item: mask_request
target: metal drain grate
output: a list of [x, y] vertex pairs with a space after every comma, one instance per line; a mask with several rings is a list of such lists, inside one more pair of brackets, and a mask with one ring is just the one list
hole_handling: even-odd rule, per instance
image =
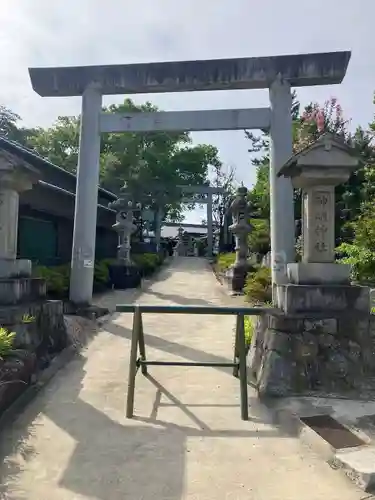
[[315, 415], [315, 416], [299, 418], [301, 421], [307, 425], [332, 446], [333, 448], [338, 449], [355, 447], [364, 445], [366, 443], [339, 422], [329, 415]]

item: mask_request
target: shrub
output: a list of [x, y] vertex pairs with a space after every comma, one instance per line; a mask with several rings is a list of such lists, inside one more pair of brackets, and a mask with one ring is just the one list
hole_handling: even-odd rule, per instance
[[254, 332], [256, 317], [250, 316], [246, 316], [244, 317], [245, 337], [245, 342], [247, 347], [249, 347], [251, 343], [252, 337]]
[[34, 275], [41, 278], [45, 279], [47, 288], [47, 294], [60, 297], [67, 295], [69, 289], [70, 273], [70, 267], [67, 263], [66, 265], [55, 266], [51, 267], [43, 266], [37, 266], [34, 270]]
[[[46, 267], [48, 266], [37, 266], [34, 270], [34, 276], [42, 278], [46, 280], [47, 292], [48, 295], [61, 298], [67, 296], [69, 291], [70, 277], [70, 264], [63, 264], [65, 265]], [[94, 289], [103, 289], [109, 284], [109, 266], [113, 261], [113, 259], [104, 259], [100, 261], [95, 261], [94, 270]]]
[[12, 353], [14, 342], [14, 341], [16, 334], [15, 332], [10, 332], [6, 329], [2, 327], [0, 327], [0, 359], [2, 359]]
[[[34, 276], [42, 278], [46, 280], [47, 294], [54, 297], [62, 298], [67, 296], [69, 291], [70, 277], [70, 264], [55, 266], [48, 267], [46, 266], [38, 266], [34, 268]], [[110, 279], [109, 266], [117, 261], [114, 259], [103, 259], [95, 262], [94, 267], [94, 281], [93, 285], [96, 292], [104, 289], [109, 285]], [[132, 256], [133, 261], [140, 269], [142, 275], [148, 275], [155, 271], [156, 268], [162, 264], [164, 256], [160, 254], [148, 253], [143, 254], [137, 254]]]
[[218, 255], [217, 260], [217, 267], [220, 272], [223, 272], [230, 268], [234, 263], [235, 262], [236, 254], [233, 252], [229, 253], [222, 253]]
[[100, 261], [96, 261], [94, 267], [94, 288], [103, 288], [107, 286], [109, 282], [109, 264], [106, 260], [102, 260]]
[[351, 275], [352, 279], [363, 283], [375, 281], [375, 253], [372, 249], [357, 245], [356, 244], [342, 243], [336, 250], [341, 263], [351, 265]]
[[132, 260], [138, 267], [141, 273], [145, 276], [147, 276], [154, 272], [163, 262], [163, 258], [160, 254], [152, 253], [145, 253], [143, 254], [138, 254], [132, 255]]
[[28, 314], [24, 314], [22, 317], [22, 323], [25, 324], [31, 324], [35, 322], [36, 320], [35, 316], [30, 315]]
[[272, 301], [272, 291], [271, 270], [266, 267], [259, 267], [256, 271], [248, 274], [244, 288], [244, 292], [247, 296], [247, 300], [252, 301], [262, 302], [263, 303]]

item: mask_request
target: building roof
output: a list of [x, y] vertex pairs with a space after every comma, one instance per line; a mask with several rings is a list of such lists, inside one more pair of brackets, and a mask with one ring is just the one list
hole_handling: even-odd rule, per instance
[[[76, 179], [76, 175], [50, 162], [34, 151], [23, 146], [0, 135], [0, 148], [19, 157], [39, 170], [42, 178], [45, 183], [49, 184], [71, 193], [75, 194]], [[101, 200], [103, 204], [113, 201], [118, 198], [116, 195], [104, 189], [99, 187], [98, 193], [100, 202]]]
[[247, 89], [268, 88], [278, 75], [295, 87], [334, 84], [341, 83], [345, 75], [351, 55], [350, 51], [315, 53], [277, 56], [187, 61], [160, 62], [133, 64], [40, 68], [28, 68], [33, 89], [41, 96], [80, 96], [88, 85], [96, 84], [104, 95], [148, 93], [180, 92], [214, 90]]

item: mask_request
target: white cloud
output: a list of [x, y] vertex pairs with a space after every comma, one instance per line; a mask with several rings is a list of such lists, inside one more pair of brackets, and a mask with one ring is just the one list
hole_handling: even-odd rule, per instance
[[[1, 102], [20, 114], [28, 125], [48, 125], [60, 114], [74, 114], [79, 112], [79, 98], [41, 98], [32, 91], [27, 70], [29, 66], [101, 64], [248, 56], [255, 56], [351, 49], [353, 53], [346, 79], [341, 86], [306, 88], [299, 90], [298, 94], [303, 103], [313, 100], [323, 101], [333, 95], [338, 97], [348, 117], [353, 118], [353, 123], [366, 125], [373, 115], [372, 94], [375, 87], [375, 45], [372, 31], [375, 8], [374, 0], [358, 0], [354, 8], [353, 3], [340, 0], [316, 0], [310, 3], [299, 0], [264, 0], [260, 2], [245, 0], [189, 0], [183, 3], [172, 0], [139, 0], [135, 2], [118, 0], [2, 0], [0, 15], [1, 20], [0, 47], [2, 62], [0, 69], [1, 87]], [[165, 109], [197, 109], [262, 106], [268, 104], [267, 91], [232, 91], [224, 92], [152, 95], [150, 99]], [[209, 142], [218, 146], [224, 161], [237, 166], [238, 175], [248, 186], [254, 179], [254, 172], [249, 163], [246, 141], [241, 132], [195, 134], [194, 138], [200, 142]], [[117, 102], [121, 97], [107, 98], [106, 102]], [[140, 102], [148, 96], [136, 96]]]

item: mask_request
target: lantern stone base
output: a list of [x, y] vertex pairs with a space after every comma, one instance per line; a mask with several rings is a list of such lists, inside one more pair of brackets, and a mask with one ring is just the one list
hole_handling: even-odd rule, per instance
[[245, 283], [248, 270], [248, 266], [242, 266], [236, 267], [235, 265], [230, 268], [228, 275], [229, 280], [230, 278], [231, 289], [233, 293], [238, 294], [242, 294]]
[[30, 277], [32, 273], [32, 263], [30, 260], [22, 259], [8, 259], [0, 258], [0, 278]]
[[110, 281], [115, 289], [123, 289], [136, 288], [140, 285], [141, 281], [141, 276], [139, 270], [136, 266], [129, 266], [120, 262], [110, 265], [109, 267]]
[[350, 265], [331, 263], [305, 263], [301, 262], [299, 263], [292, 263], [287, 265], [287, 273], [289, 281], [293, 284], [304, 285], [323, 285], [327, 284], [340, 285], [349, 285], [350, 281]]
[[369, 314], [369, 291], [368, 287], [352, 286], [313, 286], [279, 285], [280, 307], [258, 318], [248, 356], [249, 376], [261, 396], [281, 396], [323, 394], [331, 394], [342, 395], [354, 391], [359, 394], [367, 390], [370, 382], [375, 376], [375, 317]]

